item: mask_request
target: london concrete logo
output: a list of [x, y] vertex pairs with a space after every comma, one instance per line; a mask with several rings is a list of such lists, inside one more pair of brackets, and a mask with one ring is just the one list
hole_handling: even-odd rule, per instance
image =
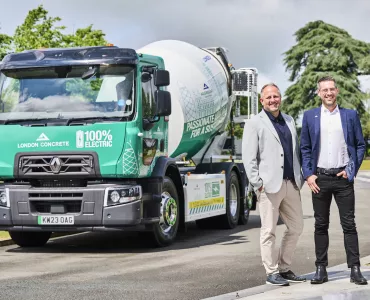
[[49, 137], [44, 133], [42, 133], [37, 137], [35, 142], [22, 142], [17, 144], [17, 148], [19, 149], [30, 148], [50, 148], [65, 147], [69, 147], [70, 145], [69, 141], [50, 141]]
[[39, 134], [41, 135], [35, 140], [38, 141], [49, 141], [49, 138], [43, 133]]

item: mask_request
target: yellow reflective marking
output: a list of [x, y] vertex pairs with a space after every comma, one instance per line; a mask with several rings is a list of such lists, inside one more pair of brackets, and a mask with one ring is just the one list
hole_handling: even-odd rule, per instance
[[217, 198], [213, 198], [207, 199], [194, 201], [189, 203], [189, 207], [190, 209], [202, 207], [217, 204], [223, 204], [224, 202], [224, 197], [215, 197]]

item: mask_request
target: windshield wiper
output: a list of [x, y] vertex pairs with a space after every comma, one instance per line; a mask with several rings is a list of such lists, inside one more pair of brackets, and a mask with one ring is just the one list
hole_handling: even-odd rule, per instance
[[60, 123], [61, 119], [62, 120], [64, 119], [56, 118], [22, 118], [18, 119], [12, 119], [0, 120], [0, 125], [15, 125], [19, 124], [23, 125], [38, 124], [56, 123]]
[[124, 121], [128, 120], [128, 117], [80, 117], [76, 118], [72, 117], [74, 118], [68, 118], [66, 124], [66, 126], [71, 125], [69, 124], [73, 122], [84, 121], [93, 121], [93, 123], [95, 123], [105, 121], [116, 121], [114, 122]]
[[5, 125], [9, 125], [18, 124], [22, 122], [33, 121], [38, 122], [42, 120], [43, 119], [32, 119], [26, 118], [24, 119], [12, 119], [0, 120], [0, 124]]

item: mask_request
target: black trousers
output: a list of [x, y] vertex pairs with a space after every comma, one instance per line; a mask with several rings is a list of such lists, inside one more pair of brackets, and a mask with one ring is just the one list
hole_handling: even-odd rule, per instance
[[331, 201], [333, 195], [337, 204], [340, 216], [340, 220], [344, 235], [344, 242], [347, 258], [347, 263], [349, 268], [355, 265], [360, 266], [358, 236], [355, 221], [355, 204], [354, 185], [344, 178], [335, 176], [319, 174], [316, 182], [320, 189], [319, 194], [312, 193], [313, 206], [315, 221], [315, 232], [314, 237], [315, 241], [316, 263], [315, 261], [316, 266], [321, 265], [328, 266], [328, 256], [329, 238], [328, 234], [330, 210]]

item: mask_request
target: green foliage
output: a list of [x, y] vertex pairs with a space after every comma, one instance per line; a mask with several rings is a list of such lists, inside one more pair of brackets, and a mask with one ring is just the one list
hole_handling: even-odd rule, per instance
[[[243, 136], [243, 128], [240, 127], [240, 124], [234, 124], [234, 135], [237, 139], [241, 139]], [[232, 133], [231, 128], [231, 123], [230, 121], [227, 125], [226, 129], [228, 133], [228, 136], [231, 136]]]
[[370, 73], [370, 55], [368, 55], [361, 59], [359, 65], [361, 72], [360, 74], [367, 75], [369, 75]]
[[[41, 4], [38, 7], [29, 11], [23, 23], [17, 26], [13, 38], [0, 33], [0, 60], [8, 53], [12, 51], [18, 52], [26, 50], [45, 48], [60, 48], [71, 47], [94, 46], [101, 46], [107, 44], [104, 33], [100, 30], [95, 30], [92, 25], [85, 28], [77, 29], [74, 34], [64, 34], [65, 26], [59, 26], [58, 22], [62, 21], [60, 17], [49, 17], [47, 9], [46, 11]], [[78, 95], [83, 95], [86, 99], [91, 100], [96, 98], [96, 94], [99, 90], [103, 80], [98, 79], [84, 82], [73, 80], [67, 84], [73, 94]], [[5, 103], [5, 112], [12, 107], [12, 103], [18, 99], [19, 95], [19, 86], [13, 84], [4, 92], [3, 99], [5, 97], [9, 103]]]
[[[237, 139], [241, 139], [243, 135], [243, 128], [240, 127], [240, 124], [234, 124], [234, 135]], [[227, 126], [228, 136], [231, 136], [232, 132], [231, 123], [230, 121]]]
[[[343, 107], [354, 109], [358, 111], [361, 116], [365, 116], [365, 111], [363, 102], [365, 95], [360, 89], [360, 83], [357, 76], [363, 72], [365, 68], [370, 66], [369, 56], [370, 52], [370, 44], [354, 39], [344, 30], [321, 21], [316, 21], [309, 23], [295, 33], [297, 44], [285, 53], [284, 63], [286, 66], [286, 70], [290, 72], [289, 80], [295, 82], [285, 91], [285, 98], [282, 105], [282, 110], [296, 119], [302, 111], [315, 107], [318, 107], [321, 103], [321, 99], [316, 95], [317, 85], [317, 80], [321, 77], [327, 75], [333, 76], [336, 80], [339, 88], [338, 103]], [[359, 65], [361, 65], [363, 70], [360, 70]]]
[[62, 19], [59, 17], [50, 17], [47, 10], [45, 10], [41, 4], [38, 7], [29, 11], [23, 23], [17, 27], [13, 37], [10, 37], [6, 35], [0, 34], [0, 59], [11, 51], [19, 52], [25, 50], [45, 48], [61, 48], [70, 47], [93, 46], [101, 46], [107, 44], [104, 33], [100, 30], [93, 29], [93, 24], [84, 28], [77, 29], [75, 33], [71, 34], [65, 34], [66, 27], [57, 25]]
[[[240, 114], [243, 115], [248, 115], [248, 97], [241, 97], [240, 100]], [[243, 129], [239, 124], [235, 124], [234, 127], [234, 134], [237, 139], [241, 139], [243, 135]], [[262, 105], [260, 101], [258, 101], [258, 111], [259, 113], [262, 109]], [[227, 129], [229, 133], [230, 136], [231, 134], [231, 123], [229, 123]], [[260, 99], [260, 94], [258, 94], [258, 99]], [[232, 109], [235, 109], [235, 105], [234, 108]]]
[[10, 51], [10, 47], [12, 40], [12, 38], [7, 35], [3, 34], [0, 34], [0, 60], [2, 60], [5, 55]]
[[15, 51], [19, 52], [24, 50], [41, 48], [43, 47], [48, 48], [59, 47], [62, 43], [63, 39], [63, 35], [61, 31], [65, 29], [65, 26], [55, 26], [55, 23], [61, 21], [61, 17], [48, 17], [48, 11], [45, 10], [41, 4], [37, 9], [30, 10], [24, 21], [22, 25], [18, 26], [15, 31], [14, 38], [14, 43]]
[[143, 87], [142, 90], [142, 114], [143, 118], [150, 118], [152, 115], [151, 103], [150, 101], [152, 97], [151, 97], [150, 93], [146, 93]]
[[248, 113], [248, 97], [240, 97], [240, 114], [243, 115], [247, 115]]
[[370, 115], [368, 114], [366, 114], [362, 121], [363, 121], [362, 129], [365, 140], [366, 141], [370, 139]]
[[[240, 100], [240, 114], [243, 115], [247, 115], [248, 113], [248, 97], [241, 97]], [[262, 105], [260, 101], [259, 102], [260, 96], [260, 94], [258, 94], [258, 111], [259, 113], [262, 109]]]
[[241, 128], [239, 124], [235, 124], [234, 129], [234, 134], [237, 139], [242, 139], [243, 133], [243, 128]]
[[91, 102], [95, 102], [98, 93], [100, 89], [103, 82], [103, 80], [98, 78], [84, 81], [81, 81], [81, 79], [68, 79], [67, 84], [66, 90], [72, 95], [79, 95], [85, 99]]
[[63, 46], [68, 47], [94, 46], [100, 46], [106, 44], [107, 44], [107, 42], [104, 38], [105, 34], [100, 30], [93, 30], [92, 27], [93, 25], [88, 26], [88, 27], [76, 30], [75, 34], [63, 36]]
[[10, 82], [10, 83], [7, 87], [3, 88], [1, 96], [2, 105], [4, 105], [4, 106], [0, 108], [2, 110], [5, 112], [10, 112], [14, 106], [14, 104], [18, 102], [20, 94], [19, 91], [20, 87], [19, 82], [20, 81], [14, 80]]

